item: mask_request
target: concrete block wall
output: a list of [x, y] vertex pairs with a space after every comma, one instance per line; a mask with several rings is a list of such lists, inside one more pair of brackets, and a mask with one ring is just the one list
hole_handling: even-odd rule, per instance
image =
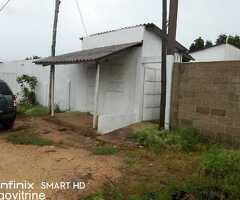
[[224, 61], [222, 62], [185, 63], [175, 64], [173, 72], [173, 82], [171, 108], [171, 126], [173, 127], [184, 126], [193, 127], [199, 130], [201, 133], [211, 137], [232, 141], [240, 140], [240, 61]]

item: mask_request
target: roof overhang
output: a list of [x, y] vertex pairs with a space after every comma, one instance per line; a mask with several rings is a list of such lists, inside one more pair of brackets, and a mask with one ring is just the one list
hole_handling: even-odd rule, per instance
[[34, 61], [35, 64], [44, 65], [42, 66], [55, 65], [70, 64], [74, 64], [88, 62], [98, 61], [112, 55], [131, 48], [140, 46], [142, 45], [142, 41], [140, 42], [129, 43], [116, 45], [103, 47], [85, 50], [70, 53], [57, 56], [53, 57], [49, 57], [42, 59], [41, 59]]

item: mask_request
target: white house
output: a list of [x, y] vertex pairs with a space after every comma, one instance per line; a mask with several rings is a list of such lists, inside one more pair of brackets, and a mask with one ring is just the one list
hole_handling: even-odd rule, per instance
[[[23, 66], [17, 73], [22, 73], [26, 68], [26, 73], [30, 72], [38, 77], [40, 82], [38, 92], [39, 102], [47, 106], [48, 89], [49, 83], [49, 69], [48, 65], [56, 64], [55, 102], [59, 105], [61, 109], [84, 112], [89, 112], [94, 114], [96, 127], [100, 133], [106, 133], [133, 123], [148, 120], [158, 120], [160, 111], [161, 61], [162, 32], [155, 24], [143, 24], [137, 26], [129, 27], [88, 36], [81, 39], [82, 43], [82, 51], [75, 52], [54, 57], [50, 57], [34, 61], [37, 65], [28, 63]], [[175, 62], [187, 61], [191, 59], [186, 48], [176, 41]], [[17, 68], [21, 68], [18, 64], [0, 64], [0, 74], [13, 71]], [[168, 94], [170, 94], [171, 70], [168, 70], [167, 77], [168, 81], [167, 88]], [[170, 103], [170, 99], [168, 99], [168, 110]]]
[[230, 44], [223, 44], [219, 45], [216, 45], [212, 47], [211, 47], [196, 51], [190, 54], [195, 60], [195, 62], [204, 62], [219, 61], [223, 61], [240, 60], [240, 49]]

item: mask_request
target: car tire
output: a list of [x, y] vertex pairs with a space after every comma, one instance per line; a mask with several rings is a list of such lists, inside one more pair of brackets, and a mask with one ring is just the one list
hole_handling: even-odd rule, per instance
[[4, 129], [8, 129], [6, 130], [11, 129], [12, 129], [14, 125], [14, 122], [16, 121], [7, 121], [9, 122], [5, 122], [3, 123]]

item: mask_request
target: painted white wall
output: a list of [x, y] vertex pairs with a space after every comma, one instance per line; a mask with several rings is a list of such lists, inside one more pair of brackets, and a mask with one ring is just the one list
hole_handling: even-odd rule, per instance
[[20, 92], [20, 88], [16, 81], [17, 76], [24, 74], [32, 75], [37, 77], [39, 83], [36, 90], [37, 98], [40, 104], [47, 105], [48, 103], [48, 97], [47, 99], [48, 92], [48, 81], [49, 75], [48, 77], [49, 72], [49, 68], [43, 68], [42, 66], [38, 66], [31, 63], [33, 62], [31, 61], [21, 60], [23, 61], [17, 61], [2, 63], [0, 65], [0, 79], [5, 80], [9, 85], [15, 94], [19, 93]]
[[135, 109], [136, 105], [136, 75], [138, 60], [141, 54], [141, 47], [134, 47], [134, 48], [127, 50], [115, 55], [110, 57], [99, 65], [101, 66], [100, 73], [99, 98], [98, 107], [99, 108], [98, 112], [99, 116], [98, 127], [98, 131], [101, 133], [105, 133], [124, 127], [133, 123], [137, 122], [138, 114]]
[[240, 49], [232, 45], [228, 44], [227, 44], [225, 48], [226, 48], [225, 53], [225, 60], [240, 60]]
[[96, 48], [101, 47], [115, 45], [129, 43], [142, 41], [143, 39], [144, 30], [144, 26], [137, 26], [139, 27], [135, 27], [127, 29], [123, 29], [116, 31], [108, 32], [103, 34], [95, 35], [83, 38], [82, 44], [82, 48], [85, 50], [86, 49]]
[[223, 44], [218, 46], [217, 46], [206, 49], [199, 51], [191, 53], [191, 55], [195, 60], [195, 62], [203, 62], [220, 61], [227, 61], [236, 60], [240, 60], [240, 49], [237, 48], [232, 45], [228, 44]]
[[[69, 108], [74, 111], [80, 110], [81, 111], [86, 111], [86, 103], [85, 99], [80, 99], [79, 97], [81, 92], [85, 90], [85, 80], [86, 78], [84, 69], [82, 65], [66, 65], [64, 66], [56, 66], [55, 101], [55, 103], [59, 105], [62, 110], [69, 110]], [[0, 65], [0, 79], [5, 80], [9, 85], [15, 94], [20, 93], [20, 88], [16, 80], [17, 77], [23, 74], [31, 75], [32, 76], [36, 76], [38, 80], [38, 85], [36, 91], [37, 100], [41, 105], [48, 106], [49, 71], [49, 67], [43, 67], [39, 65], [36, 65], [29, 60], [21, 60], [23, 61], [18, 61], [2, 63]]]

